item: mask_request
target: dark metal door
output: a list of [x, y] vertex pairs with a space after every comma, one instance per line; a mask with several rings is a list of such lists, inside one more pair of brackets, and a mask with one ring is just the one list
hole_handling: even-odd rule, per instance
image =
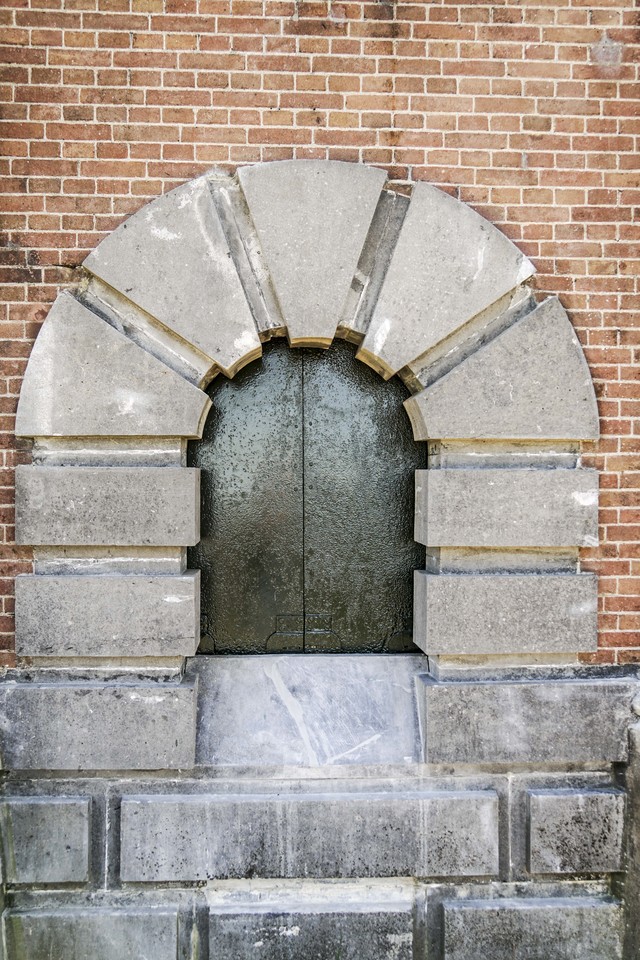
[[266, 346], [263, 357], [243, 370], [231, 381], [217, 380], [209, 391], [214, 404], [201, 442], [191, 444], [190, 463], [202, 469], [202, 540], [190, 553], [189, 564], [202, 570], [202, 653], [331, 652], [377, 652], [414, 649], [411, 644], [412, 570], [424, 566], [424, 548], [413, 541], [413, 471], [426, 466], [426, 445], [414, 443], [402, 402], [408, 394], [397, 378], [385, 384], [373, 371], [355, 360], [353, 346], [338, 341], [328, 351], [291, 349], [281, 340]]

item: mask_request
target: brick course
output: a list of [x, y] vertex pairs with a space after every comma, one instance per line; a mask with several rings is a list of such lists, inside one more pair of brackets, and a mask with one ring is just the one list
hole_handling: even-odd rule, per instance
[[0, 251], [2, 370], [0, 405], [0, 518], [3, 559], [0, 577], [0, 664], [12, 663], [13, 575], [31, 570], [30, 552], [13, 544], [13, 468], [30, 455], [11, 437], [20, 381], [34, 337], [59, 289], [78, 282], [78, 265], [103, 237], [148, 200], [215, 165], [227, 169], [262, 160], [326, 157], [384, 166], [399, 189], [422, 178], [451, 191], [505, 231], [536, 264], [539, 294], [558, 294], [571, 316], [593, 372], [602, 418], [602, 441], [588, 450], [583, 464], [601, 469], [601, 547], [582, 551], [582, 568], [600, 573], [600, 651], [587, 659], [608, 662], [640, 661], [640, 349], [638, 267], [640, 176], [638, 172], [640, 15], [633, 0], [467, 0], [296, 2], [292, 0], [11, 0], [0, 7], [0, 97], [4, 104], [0, 128], [0, 197], [5, 241]]

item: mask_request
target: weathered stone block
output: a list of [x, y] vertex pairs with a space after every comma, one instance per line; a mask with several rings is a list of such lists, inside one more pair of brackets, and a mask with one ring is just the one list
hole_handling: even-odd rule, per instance
[[16, 421], [16, 435], [33, 437], [80, 436], [103, 437], [142, 436], [200, 437], [211, 402], [207, 395], [98, 317], [67, 292], [63, 292], [55, 302], [35, 343], [21, 390]]
[[465, 876], [496, 875], [498, 868], [498, 800], [493, 791], [369, 791], [349, 793], [257, 795], [206, 795], [124, 798], [122, 802], [121, 873], [126, 882], [196, 881], [215, 878], [270, 877], [312, 877]]
[[595, 470], [567, 469], [510, 469], [436, 469], [416, 471], [415, 540], [428, 546], [483, 547], [534, 547], [595, 546], [598, 541], [598, 476]]
[[381, 169], [336, 161], [302, 161], [297, 160], [261, 164], [240, 168], [238, 174], [286, 324], [290, 344], [328, 345], [334, 337], [373, 215], [387, 176]]
[[622, 792], [612, 789], [589, 789], [583, 790], [552, 789], [529, 791], [529, 869], [532, 873], [545, 874], [605, 873], [620, 870], [622, 865], [622, 847], [625, 809], [625, 797]]
[[193, 766], [195, 751], [196, 692], [195, 685], [162, 683], [148, 684], [103, 684], [35, 683], [6, 684], [0, 691], [1, 760], [3, 769], [102, 770], [174, 769]]
[[199, 470], [191, 468], [153, 467], [57, 467], [19, 466], [16, 471], [16, 526], [18, 543], [37, 545], [127, 545], [188, 546], [198, 542], [200, 513]]
[[177, 952], [178, 913], [176, 909], [158, 906], [153, 909], [111, 908], [93, 906], [85, 908], [69, 908], [16, 911], [6, 913], [4, 921], [9, 960], [25, 957], [31, 960], [119, 960], [151, 958], [155, 960], [176, 960]]
[[444, 903], [444, 960], [512, 960], [516, 958], [525, 960], [621, 960], [622, 955], [620, 910], [617, 903], [597, 898], [568, 898], [449, 901]]
[[388, 377], [440, 342], [477, 314], [534, 274], [534, 267], [504, 234], [469, 207], [429, 184], [415, 183], [411, 201], [360, 355], [365, 360]]
[[16, 650], [19, 655], [34, 657], [162, 657], [193, 656], [199, 643], [200, 571], [191, 571], [181, 576], [72, 576], [19, 576], [16, 580]]
[[630, 706], [638, 687], [633, 680], [602, 679], [598, 680], [489, 681], [440, 683], [428, 680], [424, 682], [425, 760], [431, 763], [542, 763], [552, 762], [605, 763], [626, 760], [628, 752], [628, 728], [631, 717]]
[[262, 351], [255, 324], [212, 198], [208, 178], [202, 177], [181, 186], [156, 200], [131, 217], [99, 244], [84, 262], [84, 266], [92, 273], [120, 292], [179, 336], [200, 350], [229, 375]]
[[216, 957], [238, 960], [252, 960], [257, 956], [266, 960], [337, 960], [410, 960], [413, 956], [413, 922], [411, 912], [407, 910], [402, 911], [380, 904], [377, 909], [364, 908], [347, 911], [339, 901], [313, 910], [292, 909], [286, 910], [249, 908], [210, 915], [210, 943], [214, 945]]
[[83, 883], [89, 879], [89, 798], [30, 797], [4, 799], [0, 803], [0, 829], [7, 883], [14, 884]]
[[416, 440], [441, 439], [515, 439], [532, 440], [555, 439], [597, 439], [599, 432], [597, 404], [589, 370], [571, 322], [557, 298], [549, 298], [434, 383], [405, 402]]
[[583, 651], [595, 650], [597, 646], [597, 578], [592, 574], [429, 574], [423, 571], [414, 571], [414, 643], [428, 654], [468, 655], [510, 653], [514, 654]]

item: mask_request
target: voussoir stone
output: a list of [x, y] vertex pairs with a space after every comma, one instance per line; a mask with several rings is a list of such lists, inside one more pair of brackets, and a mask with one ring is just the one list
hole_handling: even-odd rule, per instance
[[425, 727], [425, 760], [430, 763], [595, 763], [624, 762], [628, 755], [628, 732], [631, 716], [631, 703], [637, 690], [637, 681], [607, 679], [603, 680], [482, 681], [437, 682], [426, 679], [422, 685]]
[[185, 184], [152, 202], [126, 221], [104, 240], [85, 260], [84, 265], [91, 273], [117, 290], [180, 337], [197, 348], [228, 375], [261, 353], [259, 336], [219, 218], [212, 198], [208, 178], [202, 177]]
[[172, 769], [193, 766], [195, 753], [196, 686], [188, 683], [123, 684], [111, 683], [34, 683], [5, 684], [0, 690], [0, 721], [1, 759], [3, 769], [30, 770], [139, 770]]
[[405, 402], [416, 440], [441, 439], [519, 439], [528, 440], [561, 439], [588, 440], [597, 439], [599, 432], [598, 410], [592, 380], [582, 349], [567, 314], [557, 298], [549, 298], [428, 387]]
[[150, 467], [58, 467], [19, 466], [16, 471], [16, 519], [17, 539], [20, 544], [45, 545], [127, 545], [188, 546], [198, 542], [200, 505], [199, 484], [200, 471], [195, 468]]
[[583, 652], [595, 650], [597, 646], [597, 577], [593, 574], [430, 574], [423, 571], [414, 571], [414, 643], [426, 653], [455, 655]]
[[542, 789], [529, 791], [529, 869], [531, 873], [546, 874], [606, 873], [620, 870], [622, 866], [622, 853], [625, 807], [625, 795], [617, 789], [590, 788], [586, 789]]
[[36, 340], [22, 385], [16, 420], [16, 435], [29, 437], [84, 436], [143, 436], [200, 437], [206, 416], [211, 404], [207, 395], [103, 321], [68, 293], [64, 291], [55, 302]]
[[27, 575], [16, 577], [16, 650], [19, 655], [33, 657], [170, 657], [195, 655], [199, 640], [200, 571], [190, 571], [180, 576], [110, 576], [71, 575], [55, 576]]
[[596, 470], [568, 469], [446, 469], [416, 470], [415, 540], [428, 546], [489, 547], [526, 547], [595, 546], [598, 541], [598, 475]]
[[10, 797], [0, 801], [0, 837], [3, 845], [6, 880], [11, 884], [83, 883], [89, 879], [89, 798], [31, 797]]
[[483, 310], [534, 274], [534, 267], [505, 235], [467, 205], [427, 183], [415, 183], [411, 202], [366, 335], [359, 356], [387, 378], [429, 350]]
[[381, 169], [346, 162], [309, 160], [272, 162], [241, 168], [238, 175], [287, 328], [289, 343], [326, 346], [334, 337], [386, 176]]
[[176, 908], [160, 906], [144, 909], [92, 906], [82, 908], [66, 907], [15, 911], [4, 915], [5, 933], [9, 951], [8, 960], [20, 957], [36, 960], [126, 960], [136, 958], [152, 958], [156, 960], [176, 960], [178, 945], [178, 912]]
[[622, 960], [622, 920], [619, 903], [593, 897], [543, 898], [509, 899], [444, 901], [444, 960], [516, 960]]

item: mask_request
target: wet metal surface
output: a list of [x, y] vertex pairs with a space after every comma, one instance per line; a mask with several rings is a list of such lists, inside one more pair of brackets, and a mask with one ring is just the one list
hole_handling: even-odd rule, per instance
[[355, 348], [339, 341], [328, 350], [294, 349], [279, 341], [266, 346], [263, 358], [241, 371], [232, 381], [217, 380], [209, 391], [214, 404], [201, 442], [190, 445], [190, 464], [202, 468], [202, 540], [190, 553], [190, 566], [202, 569], [203, 652], [227, 653], [324, 652], [387, 652], [411, 649], [412, 569], [424, 567], [424, 548], [413, 542], [413, 471], [426, 466], [426, 445], [413, 442], [409, 421], [402, 407], [407, 391], [397, 379], [385, 384], [372, 370], [355, 360]]

